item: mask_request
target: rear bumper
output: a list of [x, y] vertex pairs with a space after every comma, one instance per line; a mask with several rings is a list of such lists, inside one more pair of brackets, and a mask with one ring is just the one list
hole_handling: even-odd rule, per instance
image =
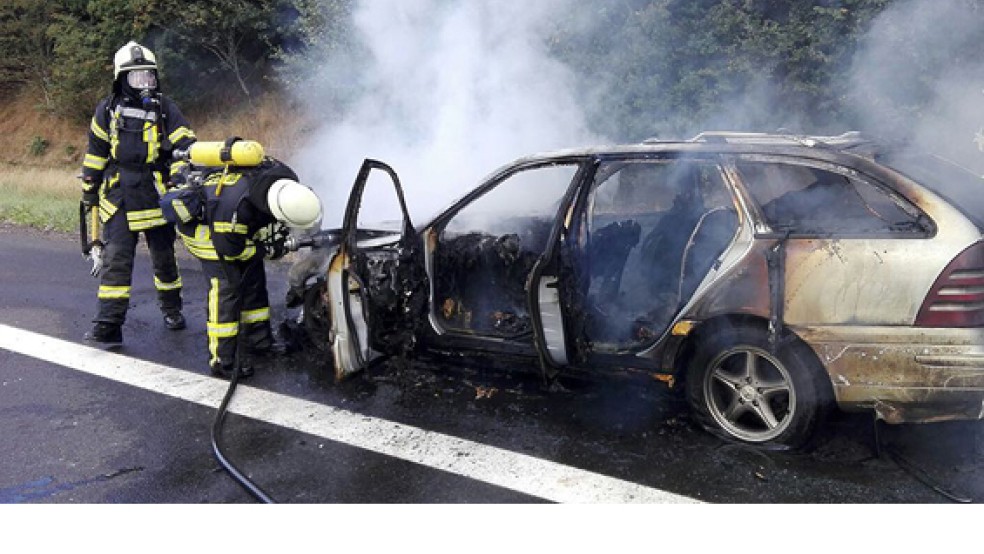
[[911, 423], [953, 420], [984, 419], [984, 329], [920, 329], [901, 327], [822, 327], [824, 328], [792, 329], [812, 347], [829, 373], [838, 405], [844, 410], [853, 411], [873, 409], [878, 417], [890, 423]]

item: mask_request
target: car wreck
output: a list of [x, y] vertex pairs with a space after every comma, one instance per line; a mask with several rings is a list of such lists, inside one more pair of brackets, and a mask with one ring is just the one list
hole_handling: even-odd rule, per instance
[[[984, 181], [944, 159], [873, 142], [855, 133], [826, 137], [711, 132], [686, 140], [588, 148], [533, 155], [508, 164], [422, 227], [412, 225], [397, 173], [384, 163], [367, 159], [357, 176], [340, 230], [323, 231], [323, 244], [291, 267], [289, 305], [303, 305], [301, 320], [312, 339], [331, 352], [336, 379], [343, 379], [382, 357], [415, 353], [472, 355], [538, 371], [548, 380], [565, 371], [607, 374], [643, 373], [683, 388], [697, 420], [713, 433], [744, 443], [785, 447], [806, 445], [831, 409], [869, 410], [888, 423], [984, 418]], [[404, 219], [392, 230], [359, 225], [362, 198], [370, 174], [386, 176]]]

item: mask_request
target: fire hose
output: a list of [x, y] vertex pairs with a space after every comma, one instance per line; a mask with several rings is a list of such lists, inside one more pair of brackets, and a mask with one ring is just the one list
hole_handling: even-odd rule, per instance
[[[223, 453], [219, 440], [229, 405], [237, 387], [242, 367], [242, 350], [240, 338], [241, 334], [236, 334], [236, 343], [234, 369], [229, 386], [219, 408], [211, 430], [211, 443], [214, 455], [222, 467], [229, 473], [231, 477], [256, 499], [262, 503], [271, 504], [276, 502], [271, 497], [237, 468]], [[285, 249], [289, 251], [295, 251], [303, 247], [318, 247], [322, 241], [321, 237], [316, 235], [299, 239], [291, 235], [285, 242]], [[261, 263], [248, 268], [240, 275], [238, 287], [239, 292], [235, 313], [241, 313], [243, 298], [241, 290], [250, 269], [257, 267], [263, 267]], [[228, 277], [230, 272], [228, 267], [223, 260], [223, 267]]]
[[[187, 150], [174, 152], [175, 160], [188, 161], [195, 166], [223, 167], [227, 170], [229, 165], [246, 166], [256, 166], [265, 158], [262, 146], [254, 141], [245, 141], [236, 136], [222, 142], [207, 142], [199, 141], [191, 145]], [[235, 481], [261, 503], [274, 503], [273, 499], [235, 466], [222, 451], [220, 440], [229, 405], [234, 395], [243, 367], [241, 332], [235, 335], [235, 358], [229, 386], [217, 412], [211, 431], [211, 445], [216, 459]], [[300, 238], [276, 232], [269, 232], [259, 242], [265, 251], [283, 253], [297, 250], [305, 246], [318, 247], [322, 241], [319, 235]], [[262, 271], [263, 261], [246, 267], [238, 278], [235, 314], [241, 314], [243, 301], [242, 288], [250, 271], [258, 266]], [[233, 282], [231, 269], [223, 257], [218, 256], [229, 283]], [[200, 173], [188, 179], [191, 190], [202, 186]], [[220, 179], [215, 195], [221, 193], [222, 180]], [[233, 212], [237, 213], [239, 209], [238, 203]], [[247, 197], [243, 196], [238, 202], [243, 202]]]
[[949, 490], [939, 483], [926, 471], [893, 449], [882, 443], [881, 433], [879, 431], [880, 418], [874, 417], [874, 444], [876, 457], [880, 458], [883, 452], [887, 454], [895, 464], [919, 482], [940, 495], [956, 503], [969, 503], [974, 502], [971, 498]]

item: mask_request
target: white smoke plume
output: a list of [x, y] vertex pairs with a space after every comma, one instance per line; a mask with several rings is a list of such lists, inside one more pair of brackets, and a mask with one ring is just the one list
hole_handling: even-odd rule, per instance
[[[611, 94], [598, 94], [619, 83], [618, 73], [604, 79], [576, 78], [570, 69], [550, 54], [551, 23], [559, 16], [577, 13], [578, 3], [567, 0], [362, 0], [355, 8], [354, 21], [359, 48], [336, 58], [311, 60], [313, 74], [304, 96], [311, 109], [332, 115], [290, 159], [304, 181], [316, 188], [326, 204], [325, 226], [337, 226], [359, 165], [367, 156], [389, 163], [400, 175], [414, 222], [419, 225], [454, 199], [474, 187], [485, 174], [519, 156], [544, 150], [610, 142], [594, 134], [586, 122], [615, 100]], [[783, 114], [781, 124], [802, 133], [827, 133], [857, 130], [891, 140], [905, 140], [943, 155], [984, 174], [984, 155], [973, 140], [979, 133], [984, 143], [984, 3], [973, 0], [896, 0], [876, 18], [858, 48], [849, 78], [838, 84], [857, 119], [830, 123], [823, 129], [805, 128], [804, 121], [823, 121], [819, 114]], [[773, 130], [778, 118], [771, 111], [778, 84], [757, 81], [741, 98], [721, 101], [723, 106], [693, 132], [710, 129]], [[584, 21], [584, 33], [606, 22], [592, 17]], [[383, 201], [370, 193], [365, 203], [374, 206]], [[653, 90], [651, 101], [658, 107], [661, 90]], [[579, 105], [578, 98], [590, 99], [592, 106]], [[390, 206], [380, 218], [396, 216]]]
[[[315, 132], [295, 160], [295, 167], [306, 183], [316, 189], [326, 205], [325, 227], [338, 226], [356, 171], [365, 157], [387, 162], [399, 174], [414, 223], [418, 225], [459, 196], [473, 188], [485, 174], [517, 157], [536, 152], [599, 142], [588, 130], [583, 113], [575, 101], [573, 75], [548, 54], [544, 26], [552, 15], [570, 5], [570, 0], [364, 0], [357, 6], [354, 19], [364, 54], [360, 59], [327, 60], [319, 66], [322, 82], [344, 80], [344, 87], [356, 91], [337, 118]], [[363, 205], [372, 205], [376, 199], [368, 197]], [[394, 217], [390, 211], [380, 218]]]
[[979, 173], [984, 172], [984, 155], [974, 139], [984, 126], [984, 3], [968, 0], [901, 0], [894, 3], [876, 18], [859, 49], [851, 72], [852, 82], [846, 84], [855, 111], [859, 116], [858, 127], [886, 139], [908, 141], [917, 147], [939, 153]]

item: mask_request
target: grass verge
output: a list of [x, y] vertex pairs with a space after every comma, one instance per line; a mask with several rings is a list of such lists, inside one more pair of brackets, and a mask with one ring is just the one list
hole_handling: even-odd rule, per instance
[[76, 176], [78, 169], [24, 167], [15, 165], [0, 164], [0, 221], [13, 224], [33, 227], [38, 229], [70, 232], [78, 230], [78, 209], [81, 192], [80, 186]]

